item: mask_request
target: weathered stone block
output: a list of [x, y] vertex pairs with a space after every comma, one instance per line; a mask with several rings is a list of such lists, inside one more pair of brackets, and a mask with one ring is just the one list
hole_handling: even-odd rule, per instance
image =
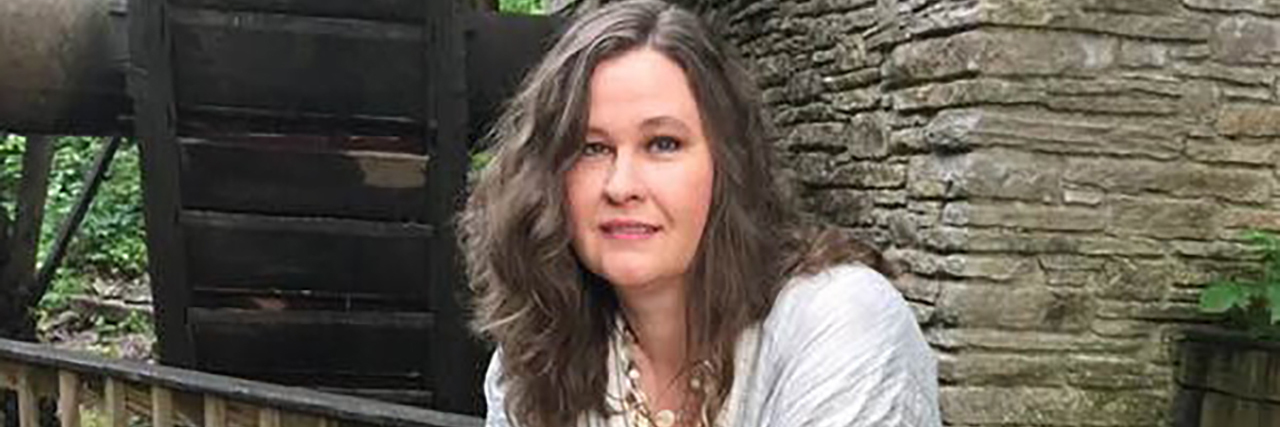
[[[983, 23], [1071, 30], [1152, 39], [1186, 41], [1203, 41], [1208, 39], [1212, 31], [1210, 24], [1201, 19], [1184, 16], [1151, 16], [1134, 14], [1084, 13], [1076, 7], [1077, 2], [1028, 2], [1020, 0], [983, 0], [979, 7], [979, 20]], [[1114, 3], [1116, 0], [1102, 0]]]
[[1038, 257], [1040, 265], [1047, 270], [1102, 270], [1107, 262], [1107, 258], [1089, 256], [1073, 254], [1046, 254]]
[[1179, 282], [1179, 278], [1187, 274], [1185, 265], [1180, 262], [1164, 260], [1146, 260], [1116, 257], [1110, 260], [1104, 265], [1103, 272], [1099, 277], [1099, 282], [1090, 284], [1098, 289], [1098, 295], [1102, 297], [1132, 301], [1158, 301], [1166, 295], [1174, 284]]
[[936, 304], [940, 291], [943, 286], [950, 286], [953, 282], [947, 282], [918, 276], [911, 274], [904, 274], [892, 280], [896, 287], [902, 294], [905, 299], [924, 303], [932, 305]]
[[1070, 154], [1096, 154], [1150, 157], [1160, 159], [1172, 159], [1181, 155], [1183, 148], [1178, 136], [1185, 132], [1184, 125], [1154, 120], [1135, 121], [1097, 118], [1082, 119], [1077, 116], [1069, 116], [1028, 112], [1017, 114], [969, 109], [941, 111], [925, 128], [925, 143], [931, 146], [952, 149], [970, 149], [982, 146], [1005, 146], [1028, 150]]
[[993, 252], [1028, 254], [1051, 253], [1061, 253], [1091, 255], [1128, 255], [1147, 256], [1164, 254], [1165, 250], [1162, 244], [1155, 240], [1137, 237], [1117, 238], [1093, 234], [1053, 233], [991, 229], [973, 229], [950, 227], [943, 227], [922, 232], [922, 243], [929, 247], [939, 250], [957, 251], [961, 250], [978, 253]]
[[[1221, 134], [1228, 136], [1242, 136], [1271, 137], [1280, 136], [1280, 107], [1270, 106], [1256, 106], [1234, 105], [1223, 109], [1217, 120], [1216, 127]], [[1280, 32], [1276, 35], [1280, 38]]]
[[1120, 357], [1070, 354], [1038, 355], [1004, 354], [964, 354], [957, 356], [939, 357], [939, 375], [944, 381], [972, 386], [1076, 386], [1089, 388], [1124, 389], [1151, 388], [1168, 386], [1173, 381], [1166, 368], [1155, 366], [1149, 363]]
[[[1189, 257], [1224, 259], [1240, 259], [1248, 256], [1250, 253], [1247, 246], [1241, 243], [1225, 241], [1210, 241], [1210, 242], [1190, 240], [1180, 240], [1169, 242], [1177, 254]], [[1280, 223], [1280, 212], [1276, 216], [1277, 223]], [[1228, 212], [1227, 217], [1229, 218], [1231, 214]]]
[[[1242, 141], [1208, 138], [1192, 138], [1188, 140], [1187, 153], [1190, 158], [1197, 161], [1209, 163], [1231, 163], [1255, 166], [1270, 166], [1280, 163], [1280, 145], [1266, 142], [1255, 142], [1251, 143]], [[1280, 121], [1280, 114], [1276, 117]]]
[[1117, 63], [1122, 66], [1132, 68], [1150, 68], [1157, 69], [1165, 67], [1170, 63], [1170, 47], [1164, 44], [1129, 40], [1120, 42], [1117, 58]]
[[802, 198], [803, 208], [839, 225], [851, 226], [872, 225], [871, 213], [874, 208], [874, 199], [862, 191], [846, 189], [826, 189], [813, 192]]
[[953, 258], [912, 249], [891, 249], [884, 252], [884, 256], [890, 261], [905, 268], [904, 270], [922, 276], [937, 276], [946, 272], [959, 270], [963, 268], [959, 264], [963, 261], [958, 258]]
[[1109, 232], [1125, 235], [1137, 235], [1161, 238], [1180, 238], [1207, 239], [1216, 237], [1220, 228], [1222, 209], [1217, 206], [1199, 201], [1161, 200], [1122, 198], [1114, 202], [1111, 208], [1111, 218]]
[[1274, 0], [1182, 0], [1188, 8], [1225, 12], [1253, 12], [1261, 15], [1280, 16], [1280, 1]]
[[1088, 75], [1107, 68], [1114, 63], [1117, 45], [1113, 39], [1082, 34], [1020, 30], [985, 29], [980, 31], [969, 31], [946, 37], [927, 39], [918, 42], [900, 45], [893, 50], [885, 67], [885, 78], [894, 84], [943, 79], [969, 75], [1000, 76], [1043, 76]]
[[974, 196], [997, 199], [1010, 199], [1037, 202], [1054, 202], [1062, 199], [1062, 186], [1063, 164], [1061, 160], [1051, 155], [1030, 153], [1010, 150], [997, 149], [977, 151], [969, 155], [968, 167], [959, 183], [958, 192], [960, 196]]
[[1280, 210], [1264, 208], [1231, 208], [1224, 212], [1222, 222], [1223, 226], [1228, 229], [1229, 236], [1222, 236], [1228, 238], [1236, 238], [1242, 229], [1259, 229], [1280, 232]]
[[946, 424], [953, 425], [1025, 425], [1058, 426], [1162, 426], [1168, 404], [1168, 396], [1161, 392], [1144, 390], [1087, 390], [1052, 387], [1045, 388], [1027, 387], [1006, 388], [990, 387], [960, 387], [942, 387], [939, 397]]
[[1067, 162], [1065, 180], [1071, 183], [1095, 188], [1114, 193], [1139, 194], [1146, 192], [1158, 192], [1180, 197], [1214, 197], [1236, 202], [1261, 203], [1270, 200], [1273, 181], [1266, 172], [1222, 167], [1210, 167], [1194, 164], [1133, 160], [1098, 159], [1073, 159]]
[[1091, 11], [1126, 13], [1154, 15], [1168, 15], [1181, 11], [1181, 2], [1178, 0], [1086, 0], [1084, 3], [1084, 10]]
[[942, 288], [935, 315], [945, 324], [981, 328], [996, 328], [1012, 330], [1067, 331], [1080, 331], [1087, 328], [1092, 310], [1092, 300], [1085, 294], [1035, 286], [1029, 287], [1010, 287], [998, 285], [952, 285]]
[[1034, 259], [1023, 258], [1005, 255], [957, 255], [947, 256], [947, 262], [943, 264], [943, 272], [956, 277], [972, 279], [979, 279], [996, 282], [1003, 282], [1016, 281], [1020, 283], [1041, 283], [1042, 273]]
[[908, 169], [908, 190], [911, 197], [932, 199], [941, 198], [954, 198], [959, 196], [957, 184], [970, 166], [968, 154], [952, 155], [935, 155], [915, 156], [910, 159]]
[[1003, 227], [1057, 231], [1098, 231], [1104, 228], [1106, 221], [1106, 215], [1094, 209], [1066, 206], [1049, 206], [1018, 203], [1000, 204], [985, 204], [951, 203], [943, 210], [943, 224], [958, 226]]
[[1197, 306], [1191, 303], [1159, 302], [1102, 301], [1098, 301], [1096, 314], [1099, 318], [1114, 319], [1130, 319], [1164, 321], [1185, 321], [1202, 320], [1206, 317], [1199, 312]]
[[1259, 65], [1273, 65], [1280, 64], [1280, 22], [1251, 17], [1235, 17], [1222, 20], [1214, 29], [1212, 42], [1213, 58], [1220, 62], [1228, 64]]
[[897, 91], [890, 95], [891, 105], [894, 110], [904, 112], [986, 104], [1022, 104], [1035, 102], [1044, 97], [1038, 88], [1027, 84], [984, 78], [970, 80], [963, 80], [946, 83], [936, 83]]
[[1149, 342], [1143, 339], [1127, 339], [1103, 338], [1086, 334], [990, 329], [968, 329], [934, 328], [925, 333], [926, 339], [930, 344], [942, 349], [951, 350], [1012, 351], [1035, 352], [1063, 352], [1115, 354], [1135, 351], [1147, 346]]
[[1151, 337], [1155, 333], [1159, 331], [1158, 323], [1149, 321], [1121, 319], [1095, 319], [1091, 326], [1090, 330], [1096, 334], [1104, 337], [1127, 338]]
[[845, 187], [869, 189], [874, 188], [903, 188], [906, 182], [906, 165], [886, 162], [851, 162], [823, 153], [806, 152], [796, 154], [792, 159], [798, 178], [805, 184], [821, 187]]
[[804, 151], [820, 151], [836, 153], [846, 150], [849, 144], [848, 124], [841, 122], [831, 123], [805, 123], [789, 127], [788, 136], [784, 139], [783, 144], [788, 149]]

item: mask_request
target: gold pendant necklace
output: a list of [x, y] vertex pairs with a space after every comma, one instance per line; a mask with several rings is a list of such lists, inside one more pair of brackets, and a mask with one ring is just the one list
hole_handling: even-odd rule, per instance
[[[633, 347], [638, 347], [638, 340], [628, 324], [621, 319], [622, 343], [617, 354], [622, 359], [626, 382], [626, 389], [623, 400], [623, 409], [629, 424], [641, 427], [672, 427], [680, 420], [687, 417], [686, 410], [689, 405], [685, 402], [678, 411], [668, 409], [653, 411], [648, 398], [640, 386], [641, 373], [631, 353]], [[706, 411], [706, 395], [709, 390], [703, 388], [710, 383], [710, 362], [703, 361], [695, 365], [690, 374], [688, 394], [696, 393], [700, 395], [697, 399], [699, 416], [693, 420], [693, 426], [706, 427], [710, 425]]]

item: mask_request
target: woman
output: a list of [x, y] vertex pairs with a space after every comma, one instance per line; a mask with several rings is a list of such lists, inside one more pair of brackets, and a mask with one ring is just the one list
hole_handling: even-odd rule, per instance
[[489, 426], [919, 426], [939, 426], [934, 359], [901, 297], [875, 268], [884, 270], [879, 255], [854, 241], [800, 226], [774, 181], [770, 147], [750, 79], [692, 13], [656, 0], [639, 0], [612, 4], [579, 18], [528, 77], [491, 134], [497, 152], [482, 174], [460, 221], [461, 238], [476, 299], [475, 329], [498, 344], [485, 382]]

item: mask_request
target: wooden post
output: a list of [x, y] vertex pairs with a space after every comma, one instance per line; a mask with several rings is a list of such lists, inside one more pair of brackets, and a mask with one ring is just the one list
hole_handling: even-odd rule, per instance
[[151, 396], [152, 427], [170, 427], [174, 426], [173, 396], [171, 391], [161, 386], [152, 385], [151, 388]]
[[275, 409], [262, 407], [258, 409], [259, 418], [258, 427], [281, 427], [281, 415], [279, 411]]
[[105, 412], [107, 419], [107, 427], [128, 427], [128, 417], [126, 409], [127, 391], [124, 383], [120, 380], [113, 378], [107, 378], [105, 382], [104, 399]]
[[186, 279], [185, 250], [182, 231], [177, 222], [180, 206], [179, 155], [176, 134], [177, 111], [174, 106], [171, 35], [168, 25], [165, 0], [128, 0], [130, 59], [133, 63], [128, 76], [129, 91], [134, 98], [135, 134], [140, 140], [148, 261], [152, 287], [159, 358], [165, 364], [191, 368], [194, 364], [194, 351], [186, 321], [186, 309], [190, 297]]
[[79, 377], [75, 372], [65, 371], [59, 371], [58, 411], [61, 427], [80, 427], [80, 422], [79, 393], [80, 387]]
[[437, 319], [433, 342], [436, 346], [429, 369], [434, 385], [432, 406], [441, 410], [466, 413], [479, 413], [482, 408], [478, 389], [484, 373], [480, 364], [480, 347], [467, 330], [463, 300], [466, 286], [459, 266], [453, 217], [460, 206], [468, 167], [467, 130], [468, 116], [465, 43], [458, 0], [424, 0], [426, 4], [425, 41], [425, 116], [428, 132], [426, 140], [432, 158], [427, 182], [432, 183], [429, 192], [428, 217], [438, 232], [431, 237], [428, 265], [430, 300]]
[[39, 424], [39, 407], [35, 391], [34, 385], [31, 379], [30, 369], [24, 366], [20, 366], [17, 375], [17, 390], [19, 411], [19, 427], [37, 427]]
[[0, 274], [0, 337], [16, 338], [22, 340], [34, 341], [34, 327], [21, 291], [34, 279], [35, 264], [47, 192], [49, 175], [55, 150], [53, 137], [45, 136], [28, 136], [26, 142], [26, 150], [23, 157], [22, 179], [19, 186], [18, 201], [15, 229], [8, 248], [4, 248], [8, 254], [4, 269]]
[[204, 420], [202, 425], [206, 427], [222, 427], [226, 426], [226, 403], [223, 399], [213, 396], [207, 395], [203, 397], [204, 403]]

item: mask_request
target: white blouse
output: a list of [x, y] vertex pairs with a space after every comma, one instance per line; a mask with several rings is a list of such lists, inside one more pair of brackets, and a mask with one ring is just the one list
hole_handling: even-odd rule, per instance
[[[870, 268], [859, 265], [841, 265], [810, 276], [794, 277], [780, 294], [765, 321], [744, 331], [737, 344], [734, 382], [728, 398], [715, 423], [717, 427], [849, 427], [866, 426], [889, 427], [936, 427], [941, 425], [937, 396], [936, 361], [906, 303], [888, 280]], [[499, 381], [501, 368], [496, 352], [490, 363], [484, 386], [488, 406], [485, 427], [516, 427], [504, 410], [505, 387]], [[624, 384], [615, 364], [610, 362], [607, 402], [613, 409], [619, 409]], [[580, 427], [626, 427], [625, 417], [591, 414], [580, 421]]]

